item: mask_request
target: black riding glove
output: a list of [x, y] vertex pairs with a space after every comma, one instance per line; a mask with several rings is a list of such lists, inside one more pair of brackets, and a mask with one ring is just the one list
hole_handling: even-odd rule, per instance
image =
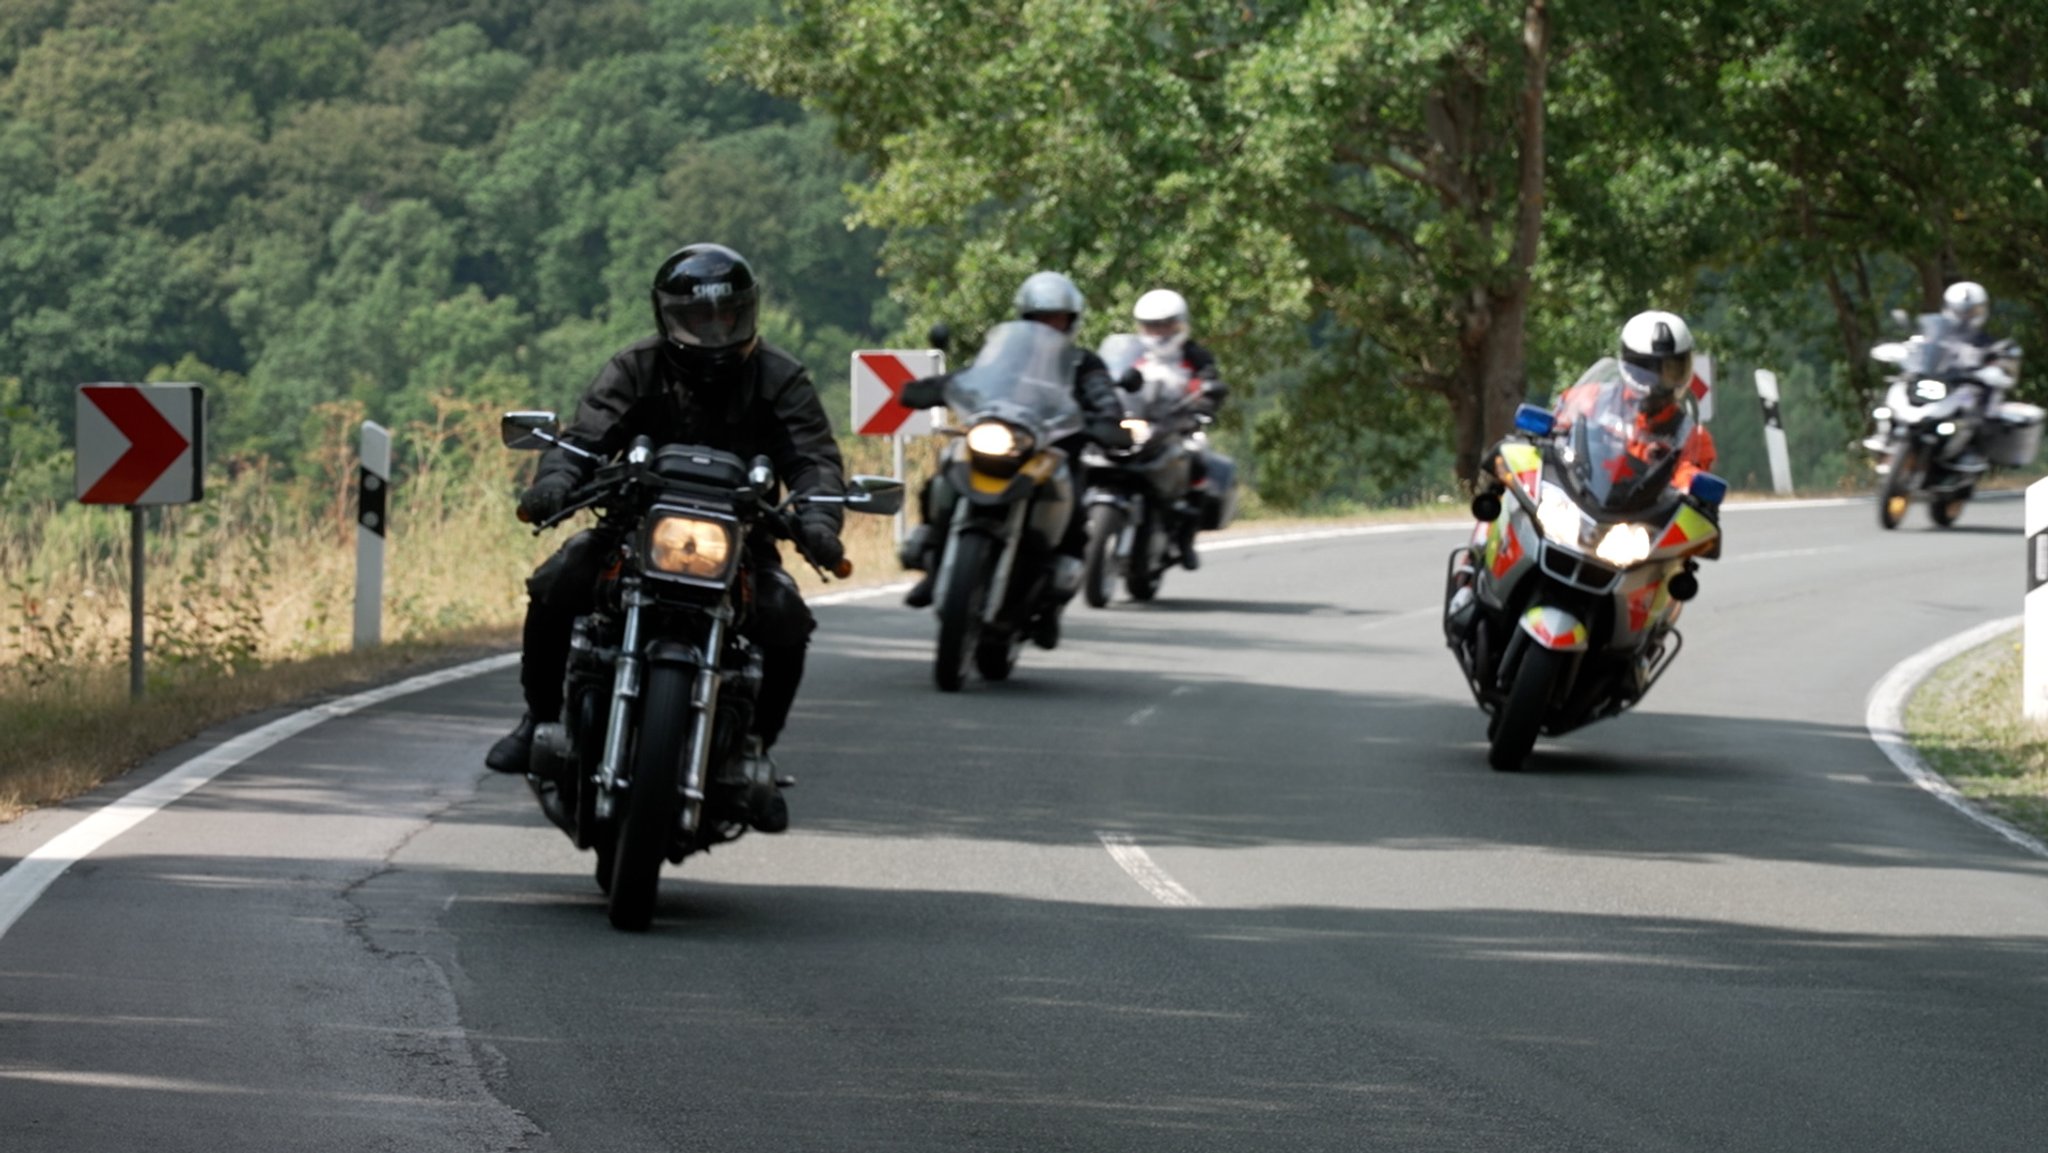
[[845, 557], [845, 550], [837, 532], [830, 524], [820, 521], [804, 521], [799, 526], [801, 543], [808, 559], [820, 567], [829, 571], [837, 569]]
[[1085, 435], [1107, 449], [1127, 449], [1135, 444], [1132, 434], [1119, 423], [1103, 419], [1092, 419], [1085, 422], [1084, 429]]
[[1123, 391], [1134, 392], [1141, 390], [1144, 380], [1142, 373], [1134, 366], [1128, 368], [1117, 378], [1116, 383]]
[[576, 486], [576, 479], [568, 473], [556, 472], [540, 476], [519, 500], [518, 513], [521, 520], [530, 523], [538, 523], [556, 515], [567, 504], [569, 495]]

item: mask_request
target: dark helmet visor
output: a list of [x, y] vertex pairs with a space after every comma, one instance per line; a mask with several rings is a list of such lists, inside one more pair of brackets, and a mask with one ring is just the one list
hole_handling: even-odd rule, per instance
[[[686, 297], [663, 292], [656, 293], [664, 335], [673, 343], [687, 348], [721, 349], [744, 344], [755, 338], [757, 318], [757, 295], [751, 287], [740, 291], [714, 295], [707, 293]], [[701, 287], [714, 289], [721, 286], [706, 285]]]

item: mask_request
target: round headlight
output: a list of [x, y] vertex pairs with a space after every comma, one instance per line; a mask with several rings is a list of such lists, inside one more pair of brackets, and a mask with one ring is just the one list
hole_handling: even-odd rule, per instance
[[1129, 433], [1134, 445], [1143, 445], [1148, 441], [1152, 433], [1152, 425], [1148, 420], [1136, 418], [1128, 418], [1121, 421], [1121, 427]]
[[1594, 553], [1599, 560], [1618, 568], [1624, 568], [1637, 563], [1648, 557], [1652, 550], [1649, 533], [1643, 526], [1636, 524], [1620, 524], [1612, 527], [1603, 535]]
[[1022, 447], [1019, 438], [1010, 426], [996, 421], [984, 421], [971, 427], [967, 433], [966, 440], [969, 450], [979, 455], [1003, 457], [1017, 454]]
[[651, 531], [648, 564], [657, 571], [700, 579], [719, 579], [726, 574], [734, 554], [731, 528], [726, 523], [681, 516], [668, 516], [657, 520]]

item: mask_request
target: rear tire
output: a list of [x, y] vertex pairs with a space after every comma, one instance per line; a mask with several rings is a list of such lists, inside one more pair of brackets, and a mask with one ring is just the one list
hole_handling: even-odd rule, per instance
[[1495, 715], [1489, 757], [1490, 764], [1496, 770], [1506, 772], [1518, 771], [1532, 750], [1557, 682], [1566, 669], [1570, 655], [1534, 645], [1531, 641], [1531, 646], [1523, 657], [1510, 690]]
[[969, 662], [976, 654], [988, 592], [987, 585], [992, 565], [994, 541], [977, 533], [961, 534], [955, 541], [950, 583], [941, 591], [940, 626], [934, 670], [936, 683], [942, 692], [958, 692], [966, 682]]
[[1910, 446], [1902, 446], [1892, 452], [1890, 466], [1878, 496], [1878, 513], [1880, 526], [1887, 530], [1895, 529], [1904, 519], [1910, 506], [1910, 474], [1912, 470], [1913, 454]]
[[660, 872], [675, 838], [682, 800], [679, 790], [683, 760], [688, 755], [694, 670], [657, 664], [650, 671], [639, 711], [640, 724], [630, 783], [614, 817], [618, 832], [607, 913], [614, 928], [634, 933], [649, 927], [655, 906]]
[[1158, 595], [1161, 574], [1152, 565], [1155, 536], [1162, 530], [1155, 515], [1150, 514], [1149, 507], [1147, 514], [1136, 526], [1126, 573], [1126, 589], [1134, 601], [1151, 602]]
[[1085, 557], [1084, 595], [1090, 607], [1103, 608], [1108, 604], [1111, 596], [1111, 579], [1110, 567], [1115, 541], [1121, 530], [1121, 514], [1113, 505], [1099, 504], [1090, 508], [1087, 523], [1088, 536]]

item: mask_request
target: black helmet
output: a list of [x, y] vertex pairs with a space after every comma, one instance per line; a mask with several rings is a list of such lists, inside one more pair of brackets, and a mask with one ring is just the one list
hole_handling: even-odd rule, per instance
[[739, 253], [722, 245], [705, 243], [684, 246], [666, 258], [655, 274], [651, 295], [657, 326], [671, 348], [686, 365], [709, 369], [730, 368], [750, 355], [757, 341], [758, 283], [750, 265]]

